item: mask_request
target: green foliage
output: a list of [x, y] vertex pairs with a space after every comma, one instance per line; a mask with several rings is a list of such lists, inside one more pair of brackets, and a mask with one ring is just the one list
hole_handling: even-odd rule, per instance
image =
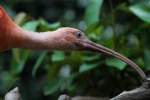
[[[139, 82], [138, 76], [134, 75], [135, 73], [127, 64], [115, 58], [111, 58], [103, 55], [102, 54], [77, 51], [68, 52], [56, 51], [41, 51], [22, 49], [17, 49], [15, 48], [5, 53], [1, 53], [0, 60], [0, 92], [2, 95], [7, 91], [13, 87], [19, 85], [23, 91], [22, 95], [28, 96], [25, 98], [30, 98], [30, 94], [38, 100], [40, 100], [38, 93], [41, 93], [42, 96], [50, 97], [50, 99], [56, 96], [60, 93], [67, 93], [73, 95], [79, 94], [86, 95], [98, 95], [111, 96], [118, 92], [122, 90], [111, 88], [117, 86], [121, 89], [125, 87], [130, 88]], [[16, 15], [15, 20], [17, 24], [24, 28], [28, 30], [35, 31], [51, 31], [63, 26], [64, 25], [69, 23], [70, 26], [74, 26], [79, 28], [84, 29], [85, 34], [93, 41], [97, 43], [105, 46], [123, 54], [131, 59], [147, 72], [150, 71], [150, 59], [149, 32], [150, 14], [149, 3], [145, 3], [144, 1], [138, 2], [133, 3], [124, 1], [110, 2], [102, 0], [83, 0], [85, 3], [85, 5], [81, 3], [79, 8], [85, 6], [84, 11], [81, 16], [73, 21], [67, 20], [60, 22], [51, 23], [41, 18], [36, 19], [34, 20], [26, 14], [22, 13]], [[72, 11], [77, 16], [73, 8], [66, 8]], [[142, 21], [135, 17], [139, 17]], [[108, 84], [111, 80], [112, 84]], [[74, 0], [70, 0], [70, 4], [71, 2]], [[107, 89], [109, 86], [110, 90]], [[136, 16], [133, 16], [134, 13]], [[55, 13], [58, 11], [54, 11]], [[81, 27], [86, 26], [83, 28]], [[105, 89], [103, 88], [108, 87]]]
[[144, 55], [145, 67], [146, 68], [149, 70], [150, 70], [150, 62], [149, 64], [150, 60], [150, 50], [149, 49], [145, 49], [144, 51]]
[[29, 57], [30, 51], [29, 50], [25, 50], [21, 51], [18, 49], [13, 49], [12, 52], [13, 56], [12, 54], [11, 66], [11, 70], [12, 72], [17, 74], [18, 72], [18, 74], [22, 72], [24, 67], [25, 67], [26, 62]]
[[106, 65], [114, 67], [120, 70], [122, 70], [126, 67], [126, 63], [115, 58], [111, 58], [113, 59], [106, 59]]
[[96, 68], [98, 64], [90, 64], [84, 63], [82, 64], [81, 65], [79, 71], [79, 73], [82, 73], [90, 70], [95, 68], [95, 66]]
[[60, 87], [63, 83], [63, 79], [57, 79], [55, 80], [54, 80], [49, 83], [45, 85], [44, 90], [44, 94], [47, 95], [52, 94], [56, 92], [60, 89]]
[[47, 53], [47, 51], [43, 52], [42, 53], [38, 58], [34, 66], [33, 67], [32, 74], [34, 77], [38, 68], [39, 68], [43, 61]]
[[88, 0], [88, 5], [86, 9], [85, 16], [85, 21], [87, 25], [93, 24], [99, 21], [100, 10], [103, 2], [103, 0]]
[[143, 2], [145, 3], [141, 3], [130, 6], [130, 8], [129, 9], [138, 17], [142, 20], [148, 23], [150, 23], [150, 17], [149, 19], [150, 15], [150, 3], [148, 2]]
[[63, 52], [59, 51], [55, 51], [52, 55], [51, 59], [52, 59], [53, 62], [60, 61], [64, 60], [65, 58], [65, 54]]

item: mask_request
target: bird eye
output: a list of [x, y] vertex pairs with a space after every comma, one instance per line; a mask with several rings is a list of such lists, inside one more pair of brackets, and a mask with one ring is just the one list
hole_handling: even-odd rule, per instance
[[82, 36], [82, 33], [79, 31], [75, 33], [76, 37], [79, 38]]

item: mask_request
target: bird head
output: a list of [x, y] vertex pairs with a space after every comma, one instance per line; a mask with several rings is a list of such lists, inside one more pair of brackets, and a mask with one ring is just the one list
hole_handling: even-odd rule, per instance
[[[60, 49], [73, 50], [80, 50], [95, 51], [99, 52], [109, 55], [113, 54], [111, 53], [113, 52], [109, 49], [101, 45], [99, 45], [91, 41], [86, 37], [85, 33], [77, 29], [68, 27], [62, 27], [64, 28], [60, 28], [56, 30], [56, 34], [54, 35], [58, 37], [56, 38], [55, 39], [60, 42], [59, 43], [60, 45], [59, 44]], [[55, 35], [57, 34], [58, 32], [58, 35]], [[60, 46], [61, 44], [63, 46]]]
[[[90, 41], [88, 39], [83, 32], [77, 29], [68, 27], [62, 27], [64, 28], [60, 28], [56, 30], [56, 34], [54, 35], [57, 36], [56, 40], [59, 41], [60, 46], [59, 44], [60, 49], [71, 50], [83, 50], [84, 47], [82, 45], [82, 41], [86, 41], [86, 42]], [[58, 35], [55, 35], [57, 34], [58, 32]]]

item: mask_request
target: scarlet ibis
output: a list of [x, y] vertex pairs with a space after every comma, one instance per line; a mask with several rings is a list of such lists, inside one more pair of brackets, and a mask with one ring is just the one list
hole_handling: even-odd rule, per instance
[[99, 45], [89, 40], [84, 34], [84, 33], [77, 29], [73, 28], [66, 27], [60, 28], [54, 31], [40, 32], [36, 32], [28, 31], [16, 25], [7, 14], [4, 9], [0, 6], [0, 47], [0, 51], [4, 51], [13, 48], [25, 48], [34, 49], [53, 50], [85, 50], [98, 52], [112, 56], [117, 58], [125, 62], [135, 69], [143, 80], [146, 80], [146, 76], [145, 74], [139, 66], [132, 61], [126, 57], [112, 50], [101, 45]]

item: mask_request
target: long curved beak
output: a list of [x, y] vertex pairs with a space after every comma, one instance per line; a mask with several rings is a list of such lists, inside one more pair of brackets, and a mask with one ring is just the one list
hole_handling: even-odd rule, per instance
[[112, 56], [121, 60], [125, 62], [137, 71], [141, 78], [144, 80], [146, 79], [146, 76], [142, 69], [132, 61], [128, 58], [119, 53], [115, 52], [115, 51], [105, 47], [101, 45], [95, 44], [97, 43], [91, 42], [91, 41], [87, 39], [88, 40], [81, 41], [83, 40], [80, 40], [80, 44], [83, 49], [86, 50], [90, 51], [99, 52], [107, 55]]

